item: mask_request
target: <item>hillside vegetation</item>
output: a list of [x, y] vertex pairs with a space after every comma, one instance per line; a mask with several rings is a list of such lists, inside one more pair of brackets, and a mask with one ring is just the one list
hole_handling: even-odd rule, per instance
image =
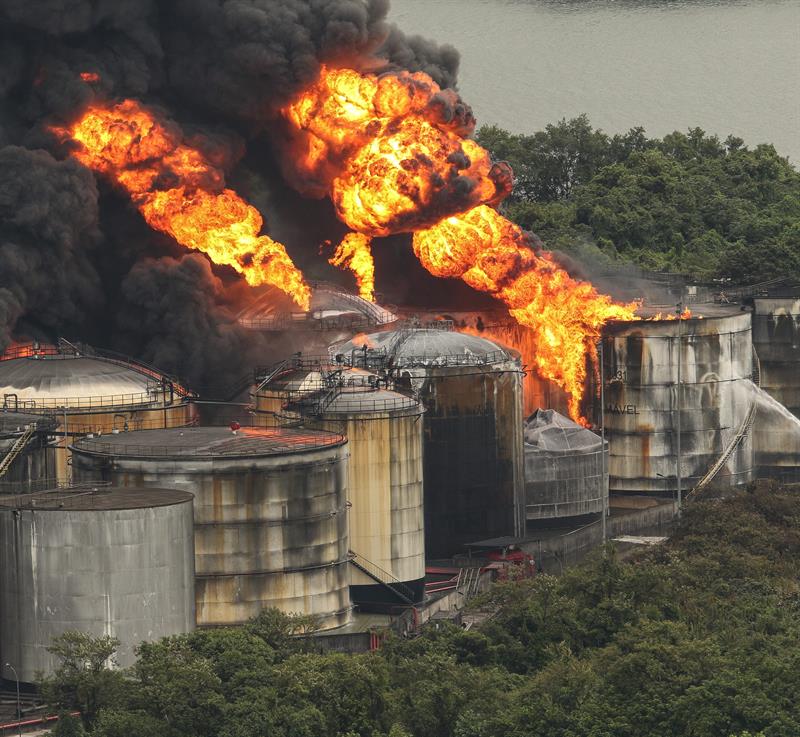
[[465, 631], [454, 626], [428, 630], [414, 640], [389, 639], [378, 652], [355, 656], [314, 652], [312, 643], [288, 635], [300, 622], [268, 610], [245, 627], [201, 631], [142, 646], [138, 662], [128, 675], [106, 670], [102, 663], [115, 643], [70, 633], [53, 645], [65, 664], [43, 689], [58, 708], [80, 708], [84, 721], [62, 719], [57, 734], [80, 735], [86, 729], [95, 737], [653, 737], [796, 737], [800, 732], [800, 516], [797, 493], [774, 488], [748, 492], [728, 500], [692, 503], [670, 542], [622, 561], [612, 546], [558, 578], [548, 576], [497, 585], [483, 604], [496, 607], [499, 613], [480, 629]]
[[508, 160], [517, 176], [514, 192], [504, 206], [509, 217], [544, 240], [546, 246], [580, 256], [633, 262], [651, 270], [672, 270], [702, 279], [729, 278], [737, 282], [750, 283], [778, 276], [800, 277], [800, 173], [769, 144], [749, 149], [740, 138], [728, 137], [724, 142], [696, 128], [685, 134], [676, 132], [659, 139], [646, 138], [643, 128], [635, 128], [624, 135], [609, 136], [593, 127], [584, 115], [529, 135], [514, 135], [496, 127], [482, 127], [477, 139], [496, 159]]

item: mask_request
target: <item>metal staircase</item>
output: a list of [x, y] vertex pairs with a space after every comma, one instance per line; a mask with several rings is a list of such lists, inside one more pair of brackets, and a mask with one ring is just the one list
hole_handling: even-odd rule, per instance
[[0, 479], [4, 476], [14, 461], [24, 449], [33, 436], [36, 430], [36, 422], [28, 425], [22, 435], [20, 435], [11, 447], [5, 457], [0, 462]]
[[480, 581], [481, 568], [461, 568], [459, 571], [456, 587], [466, 599], [477, 594]]
[[413, 591], [391, 574], [380, 567], [351, 550], [349, 553], [350, 563], [356, 568], [375, 581], [383, 586], [403, 602], [410, 606], [415, 606], [414, 595]]
[[[756, 399], [754, 398], [743, 421], [736, 434], [721, 455], [692, 489], [686, 495], [687, 499], [708, 485], [722, 469], [751, 429], [754, 422], [758, 406]], [[761, 367], [759, 358], [753, 346], [753, 363], [752, 382], [756, 387], [760, 386]]]

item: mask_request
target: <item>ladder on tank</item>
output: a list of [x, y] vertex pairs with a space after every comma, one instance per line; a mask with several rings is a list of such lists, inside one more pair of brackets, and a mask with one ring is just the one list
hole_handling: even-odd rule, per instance
[[0, 479], [4, 476], [14, 461], [24, 449], [36, 431], [36, 423], [28, 425], [22, 435], [20, 435], [11, 447], [5, 457], [0, 462]]
[[[687, 499], [701, 490], [711, 482], [722, 469], [751, 429], [755, 419], [758, 405], [754, 397], [743, 422], [736, 434], [721, 455], [692, 489], [686, 495]], [[752, 382], [756, 387], [760, 386], [761, 369], [760, 360], [753, 346], [753, 365]]]
[[409, 606], [415, 606], [414, 595], [413, 591], [402, 583], [399, 579], [357, 553], [351, 550], [349, 553], [350, 563], [359, 570], [372, 579], [383, 586]]

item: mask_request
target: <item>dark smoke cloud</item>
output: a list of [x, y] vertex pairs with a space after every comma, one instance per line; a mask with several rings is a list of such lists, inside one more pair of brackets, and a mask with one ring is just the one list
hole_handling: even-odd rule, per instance
[[97, 189], [92, 174], [72, 160], [60, 162], [44, 151], [31, 151], [12, 145], [0, 150], [0, 347], [5, 347], [17, 320], [23, 317], [22, 331], [34, 334], [47, 329], [57, 331], [83, 325], [94, 318], [93, 312], [102, 302], [100, 280], [90, 260], [91, 251], [101, 237], [97, 229]]
[[[254, 191], [283, 189], [278, 170], [265, 171], [252, 141], [278, 109], [317, 74], [321, 64], [347, 63], [374, 71], [403, 68], [428, 72], [442, 86], [454, 85], [459, 60], [455, 50], [402, 34], [387, 22], [388, 2], [379, 0], [0, 0], [0, 347], [12, 334], [54, 339], [59, 335], [127, 350], [201, 384], [236, 373], [222, 356], [234, 352], [242, 363], [263, 363], [272, 351], [287, 348], [255, 338], [234, 325], [228, 291], [239, 282], [227, 270], [212, 266], [200, 255], [144, 261], [152, 253], [179, 253], [178, 247], [146, 228], [124, 195], [68, 157], [50, 127], [68, 124], [92, 101], [132, 97], [160, 107], [180, 124], [190, 141], [236, 181], [236, 161], [249, 175]], [[306, 232], [310, 210], [294, 197], [284, 197], [279, 190], [269, 199], [287, 206], [278, 219], [285, 234]], [[442, 116], [458, 124], [469, 115], [452, 94], [441, 97]], [[308, 260], [295, 249], [310, 246], [303, 237], [286, 245], [299, 264]], [[81, 79], [83, 71], [99, 75], [95, 82]], [[319, 239], [312, 244], [315, 264]], [[327, 203], [322, 214], [331, 217]]]

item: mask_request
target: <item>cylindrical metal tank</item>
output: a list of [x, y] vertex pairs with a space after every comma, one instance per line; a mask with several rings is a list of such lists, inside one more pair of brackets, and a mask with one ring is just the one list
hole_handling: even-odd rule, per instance
[[428, 558], [444, 558], [463, 551], [466, 543], [507, 535], [521, 535], [524, 531], [524, 482], [522, 428], [522, 370], [518, 358], [499, 345], [483, 338], [442, 329], [411, 328], [372, 334], [331, 348], [333, 360], [376, 371], [386, 371], [398, 388], [413, 387], [424, 406], [425, 547]]
[[194, 629], [194, 568], [191, 494], [176, 490], [131, 488], [87, 487], [0, 498], [0, 662], [12, 663], [23, 682], [34, 682], [37, 672], [52, 673], [58, 660], [46, 650], [53, 638], [71, 629], [120, 639], [116, 661], [121, 668], [135, 663], [134, 648], [140, 643]]
[[602, 513], [608, 493], [608, 453], [607, 442], [604, 452], [601, 437], [553, 410], [538, 410], [526, 420], [524, 430], [526, 514], [528, 520], [550, 519]]
[[186, 389], [153, 368], [127, 358], [85, 347], [79, 348], [67, 343], [56, 346], [34, 344], [20, 345], [0, 355], [0, 392], [3, 408], [28, 413], [53, 415], [59, 423], [58, 432], [62, 439], [55, 449], [57, 480], [62, 483], [69, 480], [69, 445], [73, 439], [89, 432], [186, 426], [195, 422], [195, 412]]
[[753, 341], [758, 360], [760, 387], [791, 414], [784, 413], [781, 408], [768, 401], [762, 401], [754, 423], [754, 449], [759, 476], [795, 483], [800, 481], [800, 423], [793, 418], [800, 418], [800, 298], [794, 297], [758, 297], [753, 300]]
[[73, 446], [74, 475], [80, 480], [105, 479], [121, 485], [168, 486], [194, 492], [197, 626], [241, 624], [268, 607], [315, 617], [323, 630], [349, 622], [347, 517], [346, 512], [347, 450], [344, 436], [308, 430], [276, 428], [244, 428], [234, 433], [229, 428], [195, 427], [182, 429], [148, 430], [82, 439]]
[[[604, 417], [598, 402], [594, 413], [598, 425], [604, 419], [609, 448], [609, 483], [611, 492], [675, 492], [677, 488], [678, 411], [680, 405], [680, 464], [683, 491], [691, 490], [734, 444], [735, 448], [715, 479], [715, 483], [742, 484], [753, 477], [753, 443], [749, 425], [753, 408], [752, 384], [753, 362], [750, 313], [737, 308], [703, 305], [697, 307], [698, 316], [681, 320], [652, 319], [606, 325], [602, 339], [604, 394]], [[680, 353], [680, 398], [678, 390]]]
[[52, 434], [57, 424], [52, 416], [20, 413], [0, 409], [0, 464], [9, 456], [8, 466], [0, 469], [0, 493], [23, 493], [38, 490], [50, 486], [56, 477], [55, 462], [55, 453], [51, 440]]
[[318, 428], [347, 436], [350, 454], [348, 470], [349, 534], [353, 558], [350, 572], [351, 598], [365, 610], [422, 601], [424, 595], [425, 561], [423, 485], [422, 405], [413, 397], [393, 391], [374, 376], [358, 370], [346, 369], [325, 374], [323, 388], [290, 404], [289, 409], [302, 415], [305, 426]]

